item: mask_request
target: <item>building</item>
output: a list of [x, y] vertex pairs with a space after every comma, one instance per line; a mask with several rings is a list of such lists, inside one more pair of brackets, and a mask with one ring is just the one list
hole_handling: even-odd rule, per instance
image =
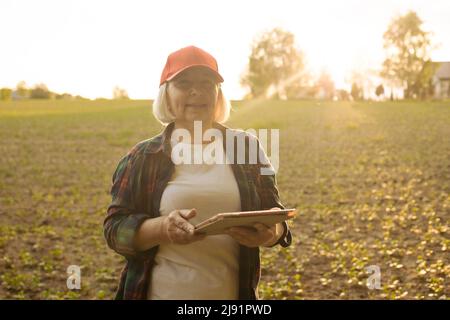
[[435, 74], [432, 79], [434, 87], [434, 95], [433, 95], [435, 99], [450, 99], [450, 62], [438, 62], [439, 65]]

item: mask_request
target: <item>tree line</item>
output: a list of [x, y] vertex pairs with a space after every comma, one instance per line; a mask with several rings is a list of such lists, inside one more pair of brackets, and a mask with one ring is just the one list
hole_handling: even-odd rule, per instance
[[[248, 63], [248, 67], [241, 79], [241, 84], [249, 89], [248, 98], [268, 97], [293, 99], [298, 98], [322, 98], [326, 99], [337, 98], [343, 100], [351, 99], [360, 100], [364, 98], [361, 78], [368, 77], [368, 75], [359, 75], [359, 81], [353, 81], [350, 91], [342, 90], [337, 90], [329, 74], [322, 72], [316, 79], [306, 71], [304, 53], [297, 48], [293, 34], [280, 28], [274, 28], [255, 39], [252, 45]], [[432, 50], [431, 39], [431, 33], [422, 29], [423, 22], [415, 12], [411, 11], [404, 15], [395, 17], [391, 22], [383, 35], [384, 47], [386, 57], [377, 75], [384, 80], [384, 85], [380, 82], [373, 92], [379, 97], [385, 96], [386, 91], [385, 85], [391, 88], [390, 96], [393, 100], [393, 88], [401, 88], [405, 99], [426, 99], [433, 96], [433, 87], [432, 79], [439, 65], [431, 60], [430, 54]]]
[[[31, 88], [27, 86], [25, 81], [20, 81], [17, 85], [15, 89], [5, 88], [0, 88], [0, 101], [15, 100], [37, 99], [76, 100], [86, 100], [88, 99], [79, 95], [74, 95], [67, 93], [61, 93], [52, 92], [44, 83], [40, 83], [35, 85]], [[125, 89], [115, 86], [113, 89], [113, 99], [129, 99], [128, 93]]]

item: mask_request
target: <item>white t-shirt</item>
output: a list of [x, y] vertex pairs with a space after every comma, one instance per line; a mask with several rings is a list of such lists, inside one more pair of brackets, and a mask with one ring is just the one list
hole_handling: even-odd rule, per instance
[[[170, 244], [161, 245], [155, 258], [155, 263], [151, 276], [151, 283], [148, 289], [147, 299], [238, 299], [239, 277], [239, 243], [227, 235], [215, 235], [186, 245]], [[230, 165], [224, 164], [205, 164], [212, 160], [206, 156], [203, 164], [183, 164], [175, 165], [175, 171], [162, 196], [160, 207], [161, 216], [166, 215], [176, 209], [189, 209], [196, 208], [197, 215], [189, 221], [193, 225], [220, 212], [226, 212], [241, 211], [241, 206], [239, 189]], [[222, 144], [221, 139], [211, 143], [218, 143]], [[198, 149], [192, 148], [193, 155]], [[173, 147], [176, 142], [172, 142]]]

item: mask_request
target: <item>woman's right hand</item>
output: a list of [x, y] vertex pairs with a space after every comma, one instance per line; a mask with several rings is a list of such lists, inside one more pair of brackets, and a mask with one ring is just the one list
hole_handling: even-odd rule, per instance
[[190, 210], [175, 210], [170, 213], [165, 218], [163, 222], [163, 231], [170, 243], [177, 244], [187, 244], [204, 239], [206, 235], [198, 233], [195, 233], [195, 227], [187, 221], [192, 218], [197, 214], [195, 209]]

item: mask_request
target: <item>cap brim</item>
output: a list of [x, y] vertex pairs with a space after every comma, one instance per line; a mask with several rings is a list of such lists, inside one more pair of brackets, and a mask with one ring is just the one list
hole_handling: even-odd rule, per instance
[[224, 82], [224, 80], [222, 76], [216, 71], [211, 68], [207, 65], [201, 64], [192, 64], [194, 65], [190, 65], [183, 68], [174, 74], [169, 77], [166, 81], [169, 81], [173, 79], [178, 75], [184, 71], [190, 68], [195, 67], [203, 67], [205, 68], [213, 74], [214, 74], [219, 81], [220, 82]]

